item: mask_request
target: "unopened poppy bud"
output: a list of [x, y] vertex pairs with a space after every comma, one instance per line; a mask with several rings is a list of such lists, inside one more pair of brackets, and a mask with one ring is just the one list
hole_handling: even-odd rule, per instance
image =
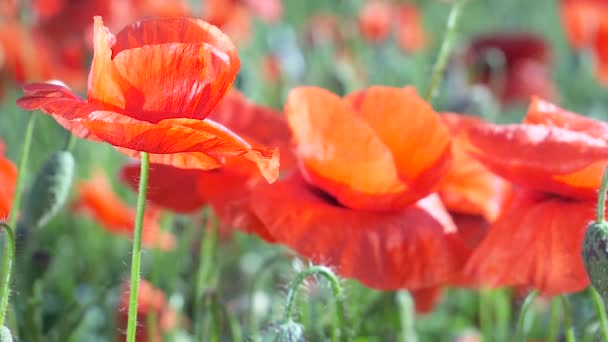
[[12, 335], [9, 329], [5, 326], [0, 326], [0, 342], [12, 342], [13, 340]]
[[590, 279], [591, 283], [601, 295], [605, 302], [608, 298], [608, 224], [605, 220], [601, 222], [594, 222], [589, 225], [585, 237], [583, 245], [583, 259], [587, 273]]
[[279, 325], [274, 325], [270, 327], [262, 337], [262, 342], [298, 342], [305, 341], [303, 334], [303, 329], [301, 325], [291, 320]]
[[63, 206], [68, 196], [74, 173], [75, 163], [73, 155], [68, 151], [55, 151], [47, 160], [38, 172], [28, 193], [24, 204], [23, 219], [25, 224], [31, 227], [41, 227], [47, 224], [50, 220]]

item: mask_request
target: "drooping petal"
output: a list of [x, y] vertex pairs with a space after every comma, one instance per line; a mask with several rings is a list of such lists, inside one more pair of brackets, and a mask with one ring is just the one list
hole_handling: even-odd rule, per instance
[[83, 121], [83, 125], [101, 139], [117, 147], [159, 155], [166, 155], [165, 159], [158, 156], [151, 157], [151, 162], [167, 164], [178, 167], [208, 169], [216, 168], [225, 162], [225, 158], [241, 156], [257, 164], [263, 176], [270, 182], [274, 181], [278, 176], [279, 158], [277, 150], [272, 148], [253, 148], [238, 136], [223, 126], [210, 120], [176, 119], [167, 119], [155, 124], [137, 120], [120, 114], [106, 111], [98, 111], [91, 114], [88, 121]]
[[296, 167], [296, 158], [291, 144], [292, 137], [286, 120], [282, 113], [267, 107], [261, 106], [249, 100], [239, 92], [233, 88], [224, 98], [220, 104], [213, 113], [209, 115], [208, 119], [212, 120], [226, 127], [246, 140], [254, 147], [275, 146], [279, 148], [281, 157], [281, 171], [290, 171]]
[[[339, 205], [317, 190], [309, 186], [297, 173], [270, 186], [261, 183], [252, 193], [251, 208], [278, 243], [286, 245], [315, 262], [334, 267], [340, 275], [358, 280], [367, 286], [383, 290], [392, 290], [402, 288], [414, 290], [436, 285], [446, 280], [460, 268], [464, 259], [465, 247], [456, 235], [455, 228], [437, 197], [430, 197], [415, 205], [399, 211], [378, 213], [349, 209]], [[443, 225], [448, 220], [449, 226]]]
[[[149, 171], [148, 188], [146, 194], [148, 200], [158, 206], [180, 213], [190, 213], [202, 208], [206, 202], [199, 194], [198, 189], [198, 181], [199, 177], [204, 171], [193, 169], [183, 169], [161, 164], [151, 164]], [[130, 186], [133, 191], [137, 191], [139, 186], [140, 168], [140, 164], [138, 163], [130, 163], [122, 167], [120, 171], [119, 178], [124, 182]]]
[[417, 194], [410, 193], [405, 183], [399, 178], [392, 153], [375, 132], [362, 118], [353, 113], [353, 108], [337, 96], [321, 88], [301, 87], [290, 91], [285, 108], [287, 119], [293, 134], [302, 172], [308, 181], [332, 195], [341, 203], [352, 208], [379, 210], [402, 207], [416, 200]]
[[17, 105], [23, 109], [28, 110], [34, 110], [38, 109], [52, 116], [62, 126], [73, 134], [81, 138], [100, 141], [90, 131], [83, 126], [80, 120], [84, 119], [93, 112], [100, 109], [100, 107], [89, 103], [79, 97], [63, 86], [49, 83], [33, 83], [23, 87], [25, 95], [16, 101]]
[[513, 204], [504, 215], [492, 227], [485, 238], [467, 263], [466, 272], [484, 285], [496, 287], [500, 286], [521, 285], [533, 287], [548, 295], [556, 295], [583, 290], [589, 283], [581, 255], [582, 243], [587, 225], [594, 217], [594, 201], [573, 201], [557, 197], [527, 194], [514, 200]]
[[[492, 171], [512, 182], [530, 188], [563, 195], [584, 198], [594, 198], [602, 176], [600, 164], [605, 166], [608, 162], [608, 143], [604, 140], [596, 138], [588, 134], [557, 127], [530, 124], [501, 126], [490, 124], [473, 125], [468, 131], [468, 135], [474, 149], [472, 153]], [[580, 181], [580, 171], [587, 177], [584, 182]]]
[[452, 162], [446, 175], [441, 181], [438, 192], [448, 210], [459, 213], [484, 216], [487, 220], [493, 220], [498, 216], [510, 192], [510, 186], [506, 181], [493, 173], [469, 153], [469, 142], [466, 133], [467, 128], [480, 122], [480, 120], [470, 116], [448, 113], [443, 113], [442, 118], [450, 129], [453, 138], [451, 147], [452, 153]]
[[126, 27], [114, 37], [104, 26], [100, 17], [95, 17], [95, 54], [90, 72], [88, 97], [91, 102], [101, 105], [104, 109], [119, 112], [140, 120], [155, 123], [166, 118], [187, 118], [204, 119], [217, 105], [226, 92], [230, 89], [240, 65], [236, 49], [228, 37], [215, 27], [199, 19], [169, 18], [141, 21]]

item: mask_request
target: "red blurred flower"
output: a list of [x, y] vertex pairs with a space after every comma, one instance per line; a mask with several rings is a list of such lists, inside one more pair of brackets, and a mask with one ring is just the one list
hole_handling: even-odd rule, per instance
[[[224, 230], [235, 228], [250, 232], [256, 232], [264, 238], [270, 239], [253, 215], [251, 215], [245, 205], [250, 189], [261, 180], [254, 163], [236, 160], [218, 169], [209, 171], [181, 169], [164, 165], [152, 165], [150, 171], [149, 186], [146, 197], [153, 203], [178, 213], [190, 213], [200, 209], [206, 204], [210, 204], [220, 218]], [[281, 113], [254, 103], [248, 100], [236, 90], [232, 90], [214, 112], [209, 117], [249, 140], [254, 145], [273, 145], [279, 147], [282, 155], [282, 167], [284, 171], [295, 168], [295, 159], [290, 146], [291, 136], [285, 120]], [[129, 184], [135, 192], [138, 188], [139, 164], [129, 164], [122, 168], [120, 178]]]
[[39, 109], [51, 115], [63, 126], [79, 137], [108, 142], [129, 156], [138, 156], [140, 151], [150, 153], [151, 162], [186, 168], [212, 169], [220, 166], [230, 159], [241, 156], [256, 163], [264, 176], [270, 181], [276, 179], [278, 172], [278, 153], [275, 149], [253, 147], [223, 126], [211, 120], [204, 120], [215, 108], [231, 86], [240, 65], [236, 50], [232, 42], [215, 27], [196, 19], [177, 18], [142, 21], [126, 27], [114, 37], [104, 26], [100, 17], [95, 17], [95, 53], [89, 77], [88, 101], [82, 100], [65, 87], [48, 84], [32, 84], [25, 87], [25, 96], [17, 101], [18, 105], [27, 110]]
[[385, 40], [390, 36], [391, 32], [395, 31], [398, 44], [404, 51], [409, 52], [415, 51], [424, 48], [427, 44], [427, 37], [422, 24], [419, 11], [417, 7], [411, 4], [406, 4], [394, 5], [383, 0], [373, 0], [367, 2], [360, 11], [359, 18], [359, 29], [362, 35], [371, 42], [379, 42]]
[[[104, 172], [100, 170], [96, 170], [93, 174], [91, 179], [87, 181], [82, 181], [78, 183], [77, 187], [79, 194], [73, 205], [73, 209], [78, 212], [82, 212], [88, 214], [104, 228], [113, 233], [127, 235], [131, 237], [133, 233], [133, 227], [135, 220], [135, 210], [127, 205], [112, 191], [112, 187], [107, 177]], [[158, 222], [159, 218], [159, 213], [157, 209], [152, 208], [148, 208], [145, 213], [142, 240], [143, 246], [156, 247], [166, 250], [171, 249], [175, 246], [175, 238], [169, 233], [161, 230]]]
[[5, 148], [4, 144], [0, 139], [0, 220], [4, 220], [8, 218], [10, 211], [16, 183], [17, 175], [17, 170], [14, 164], [9, 159], [4, 156]]
[[430, 195], [447, 169], [450, 152], [450, 135], [440, 118], [411, 88], [374, 87], [349, 95], [343, 99], [322, 89], [310, 87], [292, 89], [286, 104], [285, 112], [296, 143], [300, 169], [271, 187], [260, 183], [252, 193], [250, 206], [274, 239], [316, 262], [331, 265], [343, 276], [357, 279], [367, 286], [386, 290], [402, 288], [423, 289], [444, 281], [456, 272], [463, 262], [464, 248], [456, 233], [456, 229], [437, 196]]
[[283, 10], [281, 0], [206, 0], [204, 8], [204, 19], [210, 23], [219, 27], [232, 38], [239, 42], [245, 41], [249, 38], [251, 31], [251, 20], [252, 16], [259, 18], [268, 23], [274, 22], [280, 19]]
[[492, 286], [521, 285], [535, 287], [548, 296], [582, 290], [589, 284], [581, 256], [581, 247], [587, 224], [594, 218], [595, 199], [604, 168], [608, 163], [608, 124], [568, 112], [548, 102], [534, 98], [523, 124], [499, 126], [488, 124], [474, 126], [469, 131], [469, 137], [476, 156], [491, 170], [519, 187], [519, 192], [511, 201], [505, 212], [493, 225], [488, 234], [474, 253], [467, 266], [467, 272], [485, 284]]
[[[166, 300], [164, 293], [145, 280], [141, 278], [138, 296], [138, 317], [136, 337], [136, 342], [159, 342], [163, 340], [163, 333], [169, 331], [175, 327], [177, 323], [177, 312], [170, 307]], [[118, 305], [117, 312], [117, 327], [121, 332], [118, 341], [126, 341], [126, 331], [128, 322], [129, 292], [130, 287], [128, 282], [125, 282]], [[148, 325], [148, 314], [155, 314], [157, 322], [156, 326], [158, 330], [152, 332], [153, 336], [150, 336], [150, 328]]]
[[532, 96], [536, 95], [554, 100], [557, 96], [557, 91], [550, 75], [550, 67], [551, 59], [549, 47], [541, 37], [527, 33], [497, 33], [478, 37], [471, 42], [466, 54], [466, 62], [473, 74], [473, 82], [481, 83], [489, 87], [504, 104], [527, 102]]
[[575, 48], [578, 49], [589, 47], [594, 44], [595, 38], [600, 25], [604, 21], [608, 20], [608, 3], [604, 0], [562, 0], [560, 6], [561, 17], [569, 43]]

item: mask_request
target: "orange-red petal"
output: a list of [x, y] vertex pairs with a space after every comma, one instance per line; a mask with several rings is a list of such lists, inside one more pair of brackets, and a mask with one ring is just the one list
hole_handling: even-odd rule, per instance
[[256, 163], [263, 176], [270, 182], [274, 181], [278, 176], [279, 161], [278, 150], [271, 148], [254, 148], [224, 126], [209, 120], [179, 119], [167, 119], [154, 124], [134, 119], [117, 113], [105, 111], [98, 111], [91, 114], [88, 121], [83, 121], [83, 125], [101, 139], [117, 147], [159, 155], [151, 157], [152, 162], [187, 168], [213, 169], [224, 163], [226, 158], [241, 156]]
[[412, 206], [400, 211], [378, 213], [354, 210], [340, 206], [318, 190], [311, 188], [297, 173], [270, 186], [262, 184], [253, 191], [250, 205], [255, 213], [278, 243], [284, 244], [317, 263], [321, 263], [335, 268], [338, 273], [345, 277], [357, 279], [367, 286], [378, 289], [389, 290], [404, 288], [415, 290], [437, 285], [446, 280], [460, 269], [464, 260], [465, 248], [458, 237], [454, 226], [437, 197], [429, 197]]
[[467, 128], [480, 122], [480, 120], [470, 116], [448, 113], [443, 113], [442, 118], [450, 129], [453, 137], [452, 144], [452, 162], [446, 175], [441, 181], [438, 192], [448, 210], [459, 213], [484, 216], [487, 220], [493, 220], [499, 215], [510, 190], [509, 184], [503, 179], [494, 174], [469, 153], [469, 142], [466, 133]]
[[117, 111], [137, 119], [154, 123], [169, 118], [189, 118], [204, 119], [217, 105], [234, 81], [240, 65], [236, 49], [230, 39], [215, 27], [199, 19], [179, 18], [170, 18], [140, 21], [127, 27], [114, 36], [104, 27], [101, 17], [95, 17], [95, 53], [90, 73], [88, 95], [89, 101], [101, 105], [107, 110]]
[[423, 196], [408, 188], [408, 184], [400, 178], [395, 162], [395, 156], [374, 129], [362, 117], [355, 114], [354, 109], [348, 102], [321, 88], [309, 87], [301, 87], [293, 90], [289, 94], [285, 108], [286, 115], [296, 144], [296, 152], [301, 161], [300, 166], [306, 180], [329, 193], [341, 203], [352, 208], [375, 210], [383, 210], [401, 208], [414, 202]]
[[530, 124], [501, 126], [490, 124], [480, 124], [471, 127], [467, 133], [474, 149], [473, 154], [480, 159], [489, 169], [513, 183], [538, 190], [569, 196], [585, 198], [594, 198], [602, 176], [601, 166], [608, 164], [608, 144], [606, 140], [600, 139], [586, 133], [552, 126]]
[[589, 283], [581, 255], [582, 243], [587, 226], [594, 216], [594, 201], [573, 201], [558, 197], [526, 194], [516, 199], [506, 213], [493, 225], [488, 234], [467, 263], [466, 272], [482, 284], [493, 287], [517, 285], [532, 286], [547, 295], [555, 295], [583, 290]]
[[[17, 175], [17, 170], [14, 164], [8, 159], [0, 154], [0, 219], [2, 220], [7, 219], [11, 209], [12, 203], [15, 187]], [[4, 146], [1, 141], [0, 140], [0, 145]]]

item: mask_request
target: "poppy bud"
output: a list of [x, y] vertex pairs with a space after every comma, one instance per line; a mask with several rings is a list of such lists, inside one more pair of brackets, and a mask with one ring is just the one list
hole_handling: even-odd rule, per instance
[[32, 227], [41, 227], [47, 224], [54, 215], [61, 209], [67, 198], [72, 181], [75, 166], [75, 162], [72, 154], [68, 151], [56, 151], [49, 157], [38, 172], [28, 193], [24, 203], [23, 220], [25, 225]]
[[13, 341], [11, 332], [10, 331], [6, 326], [0, 326], [0, 342], [11, 342]]
[[583, 259], [587, 273], [590, 279], [591, 283], [601, 295], [605, 302], [608, 298], [608, 221], [592, 222], [587, 229], [583, 245]]
[[305, 341], [303, 334], [303, 329], [301, 325], [291, 320], [290, 320], [285, 323], [278, 325], [274, 325], [268, 328], [266, 332], [262, 338], [262, 342], [296, 342]]

